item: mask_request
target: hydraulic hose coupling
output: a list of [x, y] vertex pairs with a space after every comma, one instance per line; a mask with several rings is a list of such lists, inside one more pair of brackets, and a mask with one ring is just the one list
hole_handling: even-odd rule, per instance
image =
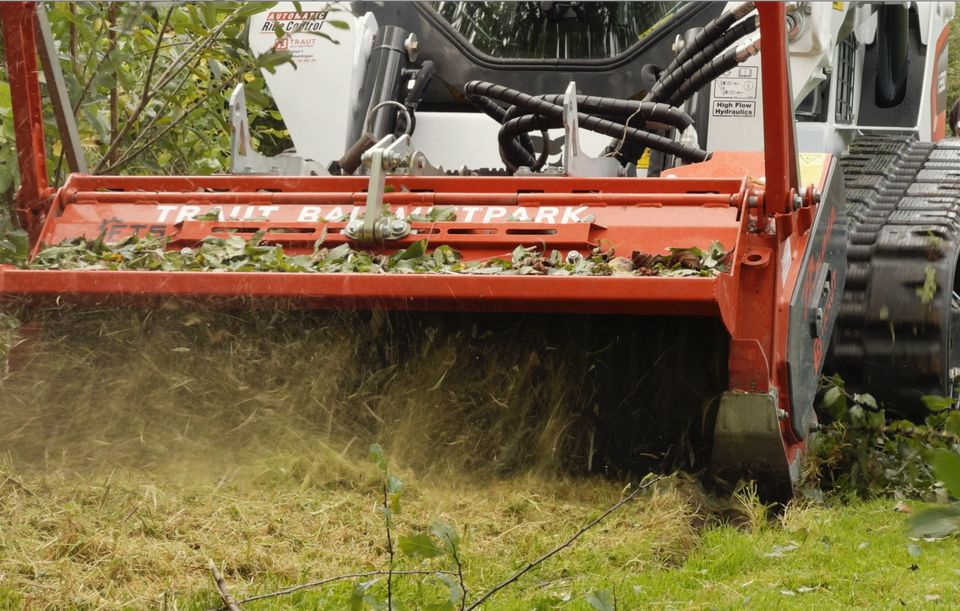
[[749, 1], [751, 2], [745, 2], [733, 8], [731, 11], [735, 19], [739, 19], [745, 16], [755, 9], [755, 2]]
[[759, 38], [744, 45], [742, 45], [737, 47], [735, 53], [737, 62], [741, 63], [760, 52], [761, 41]]

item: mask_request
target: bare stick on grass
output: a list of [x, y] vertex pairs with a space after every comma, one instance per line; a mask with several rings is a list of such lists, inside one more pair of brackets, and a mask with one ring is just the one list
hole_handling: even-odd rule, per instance
[[[253, 596], [238, 601], [238, 604], [244, 604], [265, 599], [274, 598], [282, 596], [344, 580], [387, 575], [388, 571], [368, 571], [335, 576], [321, 579], [276, 591]], [[445, 571], [423, 570], [405, 570], [401, 571], [392, 571], [393, 576], [404, 575], [435, 575], [439, 573], [452, 575], [452, 572]], [[227, 608], [222, 608], [218, 611], [222, 611]]]
[[213, 560], [208, 558], [208, 568], [212, 575], [221, 599], [225, 606], [230, 611], [242, 611], [230, 593], [224, 579]]
[[486, 592], [466, 609], [469, 611], [478, 608], [491, 597], [504, 588], [515, 582], [521, 577], [550, 558], [571, 545], [580, 537], [618, 509], [635, 498], [641, 491], [661, 480], [664, 476], [657, 476], [639, 485], [633, 492], [623, 498], [599, 516], [584, 526], [561, 544], [538, 558], [532, 561], [509, 577]]
[[443, 534], [457, 568], [457, 577], [461, 592], [461, 599], [458, 607], [459, 611], [463, 611], [466, 606], [466, 599], [468, 590], [466, 586], [463, 574], [462, 563], [458, 552], [457, 545], [452, 539], [449, 534]]

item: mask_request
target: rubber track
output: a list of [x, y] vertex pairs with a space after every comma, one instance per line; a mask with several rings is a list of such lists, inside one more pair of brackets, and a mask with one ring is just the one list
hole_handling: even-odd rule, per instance
[[[922, 415], [921, 395], [950, 393], [951, 304], [958, 247], [960, 243], [960, 140], [945, 140], [934, 144], [900, 136], [864, 136], [851, 145], [840, 161], [845, 177], [849, 237], [846, 285], [834, 335], [830, 367], [839, 373], [853, 390], [871, 393], [906, 414]], [[932, 301], [925, 303], [918, 292], [931, 272], [935, 274], [937, 289]]]

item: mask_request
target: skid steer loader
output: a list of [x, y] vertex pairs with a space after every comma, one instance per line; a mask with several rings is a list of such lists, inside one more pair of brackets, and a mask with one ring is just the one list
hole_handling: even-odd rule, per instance
[[[0, 6], [15, 115], [21, 186], [16, 198], [19, 221], [30, 234], [33, 255], [66, 240], [158, 235], [168, 251], [197, 248], [205, 239], [227, 233], [300, 255], [343, 244], [378, 256], [422, 245], [426, 252], [457, 252], [464, 264], [443, 273], [152, 271], [121, 269], [37, 269], [30, 265], [0, 267], [0, 296], [147, 303], [170, 298], [224, 300], [238, 297], [291, 303], [302, 307], [520, 313], [578, 315], [655, 329], [663, 336], [694, 336], [688, 365], [708, 388], [694, 395], [682, 374], [671, 388], [673, 400], [635, 392], [603, 443], [630, 458], [643, 412], [684, 423], [686, 434], [704, 438], [713, 473], [759, 477], [769, 497], [790, 495], [806, 445], [818, 426], [813, 404], [824, 365], [903, 412], [919, 414], [924, 394], [951, 394], [955, 363], [960, 145], [945, 136], [947, 33], [954, 3], [437, 2], [279, 3], [250, 19], [250, 45], [255, 51], [288, 50], [295, 64], [264, 76], [292, 137], [294, 149], [274, 158], [259, 154], [252, 145], [242, 87], [235, 89], [229, 105], [233, 142], [232, 174], [208, 177], [71, 175], [61, 187], [47, 184], [37, 69], [35, 4], [26, 1]], [[490, 274], [484, 263], [506, 256], [520, 245], [545, 256], [520, 272]], [[661, 360], [615, 361], [619, 383], [637, 390]], [[635, 353], [646, 336], [624, 332], [619, 342]], [[720, 260], [669, 258], [695, 248]], [[576, 264], [593, 256], [605, 263], [581, 274]]]

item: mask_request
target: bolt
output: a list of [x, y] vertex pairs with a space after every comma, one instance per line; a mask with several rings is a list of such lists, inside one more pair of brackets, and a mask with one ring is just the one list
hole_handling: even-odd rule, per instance
[[568, 264], [573, 264], [583, 259], [583, 255], [578, 251], [572, 250], [567, 253], [566, 260]]
[[351, 237], [355, 237], [358, 233], [362, 227], [362, 221], [358, 220], [353, 220], [348, 223], [344, 231], [347, 235]]
[[415, 62], [418, 54], [419, 46], [419, 41], [415, 34], [410, 33], [404, 42], [404, 47], [407, 53], [409, 61]]
[[677, 35], [671, 47], [671, 51], [676, 55], [680, 53], [684, 47], [683, 41], [680, 35]]
[[396, 219], [391, 222], [390, 227], [391, 230], [396, 233], [400, 233], [404, 231], [407, 226], [405, 221], [400, 219]]
[[776, 412], [779, 420], [786, 420], [789, 418], [789, 414], [785, 410], [778, 408], [777, 408]]

